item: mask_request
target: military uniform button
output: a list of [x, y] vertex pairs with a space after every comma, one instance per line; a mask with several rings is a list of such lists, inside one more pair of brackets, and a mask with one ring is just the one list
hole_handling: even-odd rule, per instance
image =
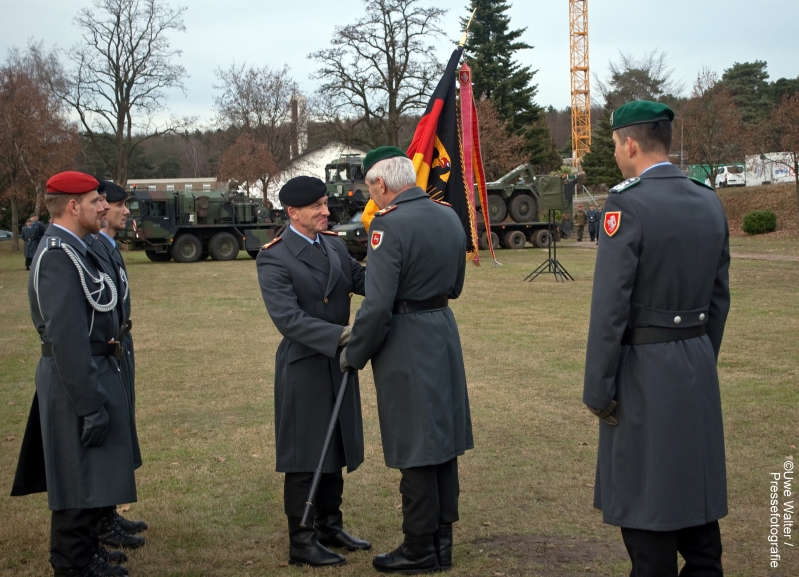
[[350, 300], [353, 297], [354, 293], [352, 292], [350, 292], [348, 296], [349, 296]]
[[704, 321], [706, 317], [707, 316], [703, 313], [699, 315], [699, 319], [700, 321]]
[[680, 316], [675, 316], [674, 319], [674, 323], [676, 324], [680, 324], [682, 319], [681, 318]]
[[329, 303], [329, 299], [327, 298], [325, 298], [324, 301], [325, 304], [328, 304]]

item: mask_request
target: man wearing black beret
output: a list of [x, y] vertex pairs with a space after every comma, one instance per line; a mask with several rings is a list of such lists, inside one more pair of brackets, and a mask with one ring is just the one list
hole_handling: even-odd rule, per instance
[[342, 375], [338, 358], [350, 335], [350, 307], [352, 294], [364, 295], [365, 268], [348, 255], [345, 243], [328, 230], [327, 188], [319, 178], [301, 176], [288, 180], [278, 195], [291, 223], [281, 235], [261, 250], [256, 261], [261, 292], [269, 315], [283, 338], [276, 353], [274, 394], [276, 449], [276, 471], [284, 473], [284, 509], [287, 516], [290, 540], [289, 563], [316, 566], [328, 566], [342, 564], [346, 558], [327, 547], [341, 548], [352, 551], [372, 548], [370, 543], [353, 537], [344, 530], [341, 508], [343, 487], [342, 467], [352, 472], [363, 462], [364, 450], [358, 375], [353, 375], [344, 397], [337, 429], [330, 446], [314, 505], [313, 528], [300, 526], [314, 471], [317, 467]]
[[722, 577], [719, 519], [727, 514], [726, 468], [721, 403], [716, 365], [730, 304], [728, 227], [723, 208], [713, 189], [690, 179], [668, 161], [673, 112], [664, 104], [635, 100], [616, 109], [611, 117], [616, 160], [626, 181], [610, 190], [598, 228], [604, 242], [598, 247], [587, 348], [583, 401], [600, 420], [594, 506], [602, 511], [605, 523], [619, 527], [632, 562], [631, 577], [678, 576], [678, 552], [686, 561], [680, 577]]

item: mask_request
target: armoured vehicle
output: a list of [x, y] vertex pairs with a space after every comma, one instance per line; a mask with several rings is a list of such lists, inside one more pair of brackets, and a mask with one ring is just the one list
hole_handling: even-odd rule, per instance
[[135, 190], [126, 203], [131, 212], [126, 230], [119, 233], [116, 238], [121, 242], [127, 243], [132, 250], [144, 250], [150, 260], [158, 262], [173, 259], [178, 262], [194, 262], [210, 257], [216, 260], [234, 260], [240, 251], [245, 249], [252, 258], [256, 257], [261, 246], [271, 241], [284, 225], [282, 211], [269, 210], [258, 200], [239, 194], [231, 194], [226, 191], [205, 191], [201, 192], [183, 191], [168, 192]]
[[325, 180], [328, 192], [328, 206], [331, 213], [329, 219], [332, 226], [331, 230], [337, 233], [345, 243], [351, 256], [358, 260], [362, 260], [366, 257], [367, 249], [367, 235], [364, 227], [360, 220], [362, 212], [369, 200], [368, 188], [364, 180], [362, 159], [360, 155], [347, 154], [325, 166]]

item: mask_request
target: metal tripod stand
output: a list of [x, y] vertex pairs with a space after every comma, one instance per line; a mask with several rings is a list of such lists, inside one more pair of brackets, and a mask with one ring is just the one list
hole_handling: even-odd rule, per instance
[[555, 241], [555, 235], [560, 233], [559, 229], [556, 225], [555, 220], [555, 210], [548, 210], [548, 231], [550, 238], [548, 249], [548, 258], [523, 280], [530, 282], [541, 274], [546, 274], [550, 273], [554, 275], [556, 282], [563, 282], [567, 279], [574, 281], [574, 279], [566, 269], [561, 265], [557, 259], [557, 244]]

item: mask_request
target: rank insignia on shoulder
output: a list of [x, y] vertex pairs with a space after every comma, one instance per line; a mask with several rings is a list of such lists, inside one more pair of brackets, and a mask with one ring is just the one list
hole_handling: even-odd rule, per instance
[[396, 209], [398, 205], [390, 205], [383, 209], [376, 212], [374, 216], [382, 216]]
[[705, 182], [697, 179], [695, 178], [689, 177], [690, 180], [699, 185], [706, 188], [714, 191], [715, 193], [715, 189], [711, 186]]
[[282, 240], [282, 237], [276, 237], [275, 239], [263, 246], [261, 250], [266, 250], [268, 249], [277, 243], [281, 240]]
[[453, 206], [449, 203], [444, 201], [433, 199], [431, 197], [431, 200], [441, 205], [448, 206], [446, 207], [451, 207]]
[[384, 235], [384, 231], [372, 231], [370, 237], [370, 243], [373, 250], [377, 250], [382, 243]]
[[629, 179], [628, 179], [610, 189], [610, 194], [617, 194], [622, 192], [640, 183], [641, 179], [638, 177], [634, 177]]
[[48, 249], [57, 249], [61, 248], [62, 242], [60, 238], [56, 237], [49, 237], [48, 240], [47, 245]]
[[604, 213], [603, 227], [607, 235], [610, 237], [614, 236], [618, 231], [620, 227], [620, 223], [622, 214], [621, 211], [613, 211]]

